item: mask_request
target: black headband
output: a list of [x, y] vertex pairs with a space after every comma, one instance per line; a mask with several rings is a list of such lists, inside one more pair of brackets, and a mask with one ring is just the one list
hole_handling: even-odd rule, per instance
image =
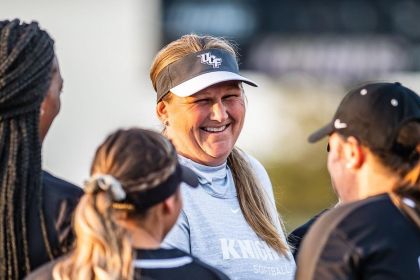
[[123, 204], [127, 203], [134, 205], [136, 210], [144, 210], [149, 208], [163, 201], [175, 193], [181, 182], [185, 182], [192, 187], [198, 187], [198, 180], [194, 172], [188, 168], [177, 163], [176, 170], [165, 181], [161, 183], [157, 186], [147, 190], [129, 193], [127, 193], [126, 199], [122, 201], [118, 201], [118, 204], [122, 203]]

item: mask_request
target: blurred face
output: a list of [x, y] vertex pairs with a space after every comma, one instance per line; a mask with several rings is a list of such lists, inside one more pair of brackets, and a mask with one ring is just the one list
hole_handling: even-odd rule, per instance
[[245, 106], [244, 97], [240, 84], [236, 81], [229, 81], [217, 84], [204, 89], [189, 97], [180, 97], [172, 95], [169, 101], [163, 101], [158, 104], [157, 110], [160, 118], [168, 122], [166, 129], [167, 136], [172, 140], [177, 149], [178, 153], [199, 163], [211, 166], [219, 165], [225, 162], [233, 148], [242, 129], [245, 116]]
[[356, 186], [354, 185], [354, 181], [351, 170], [346, 166], [347, 162], [344, 151], [344, 147], [346, 144], [345, 140], [337, 133], [333, 133], [329, 138], [329, 146], [328, 161], [327, 166], [331, 177], [332, 185], [340, 200], [340, 201], [347, 202], [352, 200]]
[[61, 75], [57, 58], [55, 57], [53, 62], [52, 69], [52, 76], [50, 86], [43, 102], [41, 105], [40, 120], [40, 136], [43, 141], [53, 121], [58, 114], [61, 106], [60, 97], [63, 86], [63, 80]]

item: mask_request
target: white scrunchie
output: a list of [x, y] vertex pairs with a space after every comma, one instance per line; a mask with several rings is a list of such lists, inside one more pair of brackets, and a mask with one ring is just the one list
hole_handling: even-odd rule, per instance
[[110, 190], [114, 201], [121, 201], [125, 199], [126, 197], [126, 193], [122, 187], [122, 186], [119, 181], [114, 178], [113, 176], [104, 174], [95, 174], [85, 182], [84, 191], [87, 193], [93, 193], [100, 189], [104, 191], [106, 191]]

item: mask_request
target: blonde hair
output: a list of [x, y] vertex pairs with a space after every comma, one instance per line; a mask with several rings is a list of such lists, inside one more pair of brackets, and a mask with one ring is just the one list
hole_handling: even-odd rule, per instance
[[[253, 172], [247, 161], [238, 149], [234, 148], [230, 154], [227, 161], [232, 171], [239, 202], [242, 211], [247, 222], [257, 235], [271, 247], [282, 254], [286, 254], [288, 250], [287, 245], [280, 236], [274, 224], [274, 219], [279, 219], [279, 217], [271, 217], [267, 198], [263, 188]], [[157, 77], [162, 70], [168, 65], [191, 53], [212, 48], [218, 48], [223, 49], [229, 52], [237, 58], [235, 45], [224, 39], [210, 36], [201, 36], [193, 34], [183, 36], [179, 39], [170, 43], [157, 54], [152, 64], [150, 71], [150, 76], [154, 89], [156, 90]], [[169, 93], [162, 99], [170, 103], [171, 94]]]
[[[117, 224], [115, 215], [125, 211], [128, 218], [142, 219], [147, 215], [147, 211], [137, 211], [133, 205], [126, 205], [131, 207], [121, 207], [121, 203], [117, 203], [119, 207], [113, 207], [114, 203], [111, 191], [95, 191], [97, 192], [86, 193], [82, 198], [75, 211], [74, 226], [76, 237], [76, 247], [68, 257], [56, 264], [53, 270], [53, 277], [58, 280], [83, 279], [94, 279], [119, 280], [132, 279], [133, 275], [132, 263], [133, 257], [133, 251], [126, 230]], [[141, 129], [130, 129], [128, 130], [119, 130], [109, 136], [97, 149], [91, 168], [91, 174], [104, 174], [111, 175], [120, 182], [127, 196], [136, 192], [155, 187], [168, 178], [176, 167], [177, 159], [176, 151], [172, 144], [159, 133]]]

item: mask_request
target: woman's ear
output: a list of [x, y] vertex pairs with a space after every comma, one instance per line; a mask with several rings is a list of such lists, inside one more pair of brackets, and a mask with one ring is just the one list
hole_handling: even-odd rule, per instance
[[167, 121], [168, 118], [167, 105], [165, 101], [161, 101], [157, 103], [156, 108], [156, 113], [159, 119], [162, 123], [166, 123], [164, 122]]
[[168, 115], [168, 113], [167, 106], [165, 101], [159, 101], [158, 105], [157, 103], [156, 106], [156, 113], [160, 120], [165, 119], [166, 119]]
[[175, 210], [176, 206], [175, 201], [173, 196], [170, 197], [166, 199], [162, 202], [162, 209], [165, 214], [172, 214]]
[[346, 168], [351, 169], [356, 169], [360, 168], [363, 164], [365, 160], [364, 150], [360, 144], [360, 143], [355, 137], [351, 136], [346, 139], [346, 141], [344, 147], [344, 154], [346, 161]]

